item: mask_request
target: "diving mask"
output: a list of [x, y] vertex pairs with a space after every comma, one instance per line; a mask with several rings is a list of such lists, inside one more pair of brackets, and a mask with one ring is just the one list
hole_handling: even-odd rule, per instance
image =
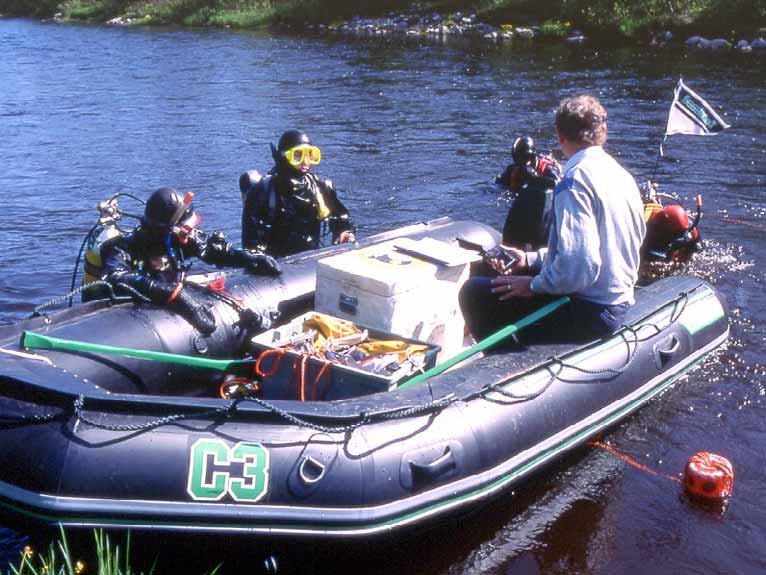
[[307, 160], [309, 164], [314, 165], [319, 164], [321, 159], [321, 153], [319, 147], [303, 144], [289, 149], [284, 152], [283, 153], [288, 163], [296, 167], [301, 165]]

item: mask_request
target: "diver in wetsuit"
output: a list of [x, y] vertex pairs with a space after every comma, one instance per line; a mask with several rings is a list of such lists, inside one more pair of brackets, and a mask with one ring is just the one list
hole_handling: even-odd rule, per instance
[[323, 179], [310, 172], [312, 166], [320, 163], [321, 153], [318, 147], [312, 146], [308, 135], [301, 131], [292, 129], [283, 133], [276, 148], [270, 145], [275, 164], [266, 176], [262, 176], [256, 171], [248, 171], [240, 177], [240, 188], [244, 203], [242, 214], [242, 245], [246, 248], [265, 252], [275, 256], [284, 256], [320, 247], [322, 228], [325, 224], [329, 227], [334, 244], [355, 241], [354, 230], [348, 211], [339, 199], [331, 181]]
[[156, 304], [167, 305], [174, 309], [202, 333], [207, 335], [216, 330], [215, 317], [191, 290], [184, 287], [184, 279], [191, 265], [189, 258], [197, 257], [205, 262], [218, 266], [241, 267], [254, 274], [277, 275], [282, 272], [276, 261], [271, 256], [234, 248], [220, 231], [209, 235], [196, 228], [201, 218], [191, 203], [192, 193], [181, 196], [173, 187], [163, 187], [153, 193], [147, 201], [141, 223], [129, 234], [113, 238], [101, 247], [101, 258], [104, 263], [102, 278], [112, 284], [118, 294], [134, 290]]
[[532, 138], [526, 135], [515, 139], [512, 149], [513, 163], [506, 168], [502, 175], [496, 177], [495, 181], [516, 195], [507, 215], [503, 230], [503, 244], [524, 249], [537, 249], [546, 245], [551, 222], [553, 190], [561, 178], [561, 168], [554, 158], [536, 152]]
[[496, 176], [495, 182], [514, 193], [519, 193], [529, 178], [542, 178], [548, 180], [553, 188], [561, 177], [561, 168], [553, 157], [536, 152], [533, 139], [528, 136], [520, 136], [514, 142], [512, 148], [513, 163], [508, 165], [501, 175]]

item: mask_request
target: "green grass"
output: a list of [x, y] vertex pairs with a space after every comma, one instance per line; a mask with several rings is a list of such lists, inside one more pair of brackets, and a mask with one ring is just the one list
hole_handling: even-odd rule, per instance
[[103, 21], [119, 16], [126, 16], [140, 23], [172, 23], [190, 26], [227, 26], [239, 28], [258, 28], [272, 25], [298, 28], [309, 23], [327, 23], [343, 21], [353, 16], [371, 17], [407, 10], [414, 5], [423, 13], [438, 12], [448, 17], [456, 12], [476, 11], [482, 21], [497, 25], [510, 24], [521, 27], [541, 23], [544, 37], [557, 38], [566, 35], [568, 23], [593, 37], [641, 37], [657, 31], [669, 29], [680, 34], [703, 34], [728, 37], [758, 35], [766, 24], [766, 0], [433, 0], [424, 0], [414, 3], [409, 0], [369, 0], [363, 3], [356, 0], [0, 0], [0, 13], [40, 16], [50, 16], [59, 11], [72, 20]]
[[[57, 540], [51, 542], [46, 550], [38, 553], [28, 546], [23, 549], [17, 565], [11, 565], [3, 573], [7, 575], [152, 575], [154, 571], [154, 565], [147, 573], [134, 571], [130, 561], [130, 534], [128, 533], [124, 553], [120, 546], [112, 542], [107, 534], [100, 530], [94, 530], [94, 539], [93, 564], [81, 557], [76, 557], [70, 549], [65, 532], [62, 527]], [[208, 574], [214, 575], [219, 571], [220, 565]]]
[[269, 25], [274, 16], [275, 10], [269, 7], [263, 8], [255, 7], [238, 10], [223, 10], [213, 15], [209, 20], [209, 24], [215, 26], [227, 26], [246, 29], [251, 28], [260, 28]]
[[65, 533], [62, 528], [58, 540], [51, 542], [48, 548], [42, 552], [38, 553], [28, 546], [23, 549], [18, 565], [12, 565], [6, 573], [17, 575], [25, 574], [34, 575], [80, 575], [84, 573], [98, 573], [98, 575], [134, 575], [129, 563], [130, 541], [128, 537], [125, 554], [121, 553], [120, 547], [111, 543], [108, 536], [100, 530], [94, 532], [96, 555], [96, 563], [95, 570], [81, 559], [75, 558], [70, 550]]
[[65, 13], [69, 18], [83, 20], [95, 20], [105, 18], [109, 15], [107, 7], [105, 4], [74, 3], [65, 9]]
[[566, 38], [571, 27], [571, 22], [564, 22], [557, 20], [547, 20], [540, 25], [540, 32], [541, 36], [549, 38]]

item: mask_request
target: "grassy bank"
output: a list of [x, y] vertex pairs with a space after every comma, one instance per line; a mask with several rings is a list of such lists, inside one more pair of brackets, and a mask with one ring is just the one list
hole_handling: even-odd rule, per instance
[[[507, 24], [522, 25], [547, 23], [550, 27], [566, 21], [592, 37], [639, 37], [647, 33], [665, 30], [729, 38], [748, 37], [766, 33], [766, 0], [548, 0], [432, 0], [414, 4], [419, 11], [449, 14], [458, 11], [475, 11], [481, 21], [497, 25]], [[0, 13], [41, 17], [49, 17], [59, 13], [64, 19], [104, 22], [117, 17], [139, 24], [176, 24], [186, 26], [228, 26], [237, 28], [282, 27], [300, 28], [308, 24], [328, 24], [345, 20], [353, 16], [371, 17], [409, 9], [413, 4], [410, 0], [372, 0], [365, 2], [346, 0], [0, 0]]]
[[[94, 530], [92, 545], [77, 551], [71, 550], [65, 531], [61, 529], [59, 536], [44, 549], [38, 551], [27, 545], [21, 552], [17, 564], [11, 564], [5, 569], [0, 568], [0, 573], [8, 575], [152, 575], [155, 571], [156, 562], [148, 571], [136, 571], [130, 556], [130, 534], [126, 536], [124, 546], [117, 545], [103, 530]], [[219, 571], [220, 565], [203, 574], [214, 575]]]
[[136, 575], [130, 564], [130, 541], [129, 536], [125, 550], [111, 542], [109, 536], [100, 530], [94, 531], [93, 561], [89, 558], [85, 561], [70, 549], [66, 535], [62, 528], [57, 539], [49, 544], [47, 548], [39, 552], [27, 545], [21, 552], [19, 561], [16, 565], [12, 564], [6, 569], [1, 571], [7, 575], [82, 575], [89, 573], [96, 575]]

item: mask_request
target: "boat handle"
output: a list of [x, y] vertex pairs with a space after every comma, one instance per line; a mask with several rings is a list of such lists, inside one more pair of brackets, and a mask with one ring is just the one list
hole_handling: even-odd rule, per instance
[[310, 456], [305, 456], [302, 461], [298, 470], [300, 479], [306, 484], [313, 484], [321, 480], [326, 470], [326, 466], [316, 459]]
[[[659, 343], [655, 349], [656, 349], [661, 366], [663, 366], [668, 363], [674, 354], [680, 349], [681, 343], [675, 334], [671, 334], [665, 341]], [[663, 348], [659, 347], [667, 343], [671, 344], [667, 347]]]
[[347, 295], [343, 293], [339, 293], [339, 310], [345, 313], [352, 315], [357, 315], [358, 303], [358, 298], [356, 297]]
[[456, 469], [456, 464], [452, 450], [447, 445], [443, 454], [432, 462], [428, 463], [419, 463], [411, 460], [409, 461], [413, 482], [413, 486], [417, 486], [434, 481], [440, 477]]

